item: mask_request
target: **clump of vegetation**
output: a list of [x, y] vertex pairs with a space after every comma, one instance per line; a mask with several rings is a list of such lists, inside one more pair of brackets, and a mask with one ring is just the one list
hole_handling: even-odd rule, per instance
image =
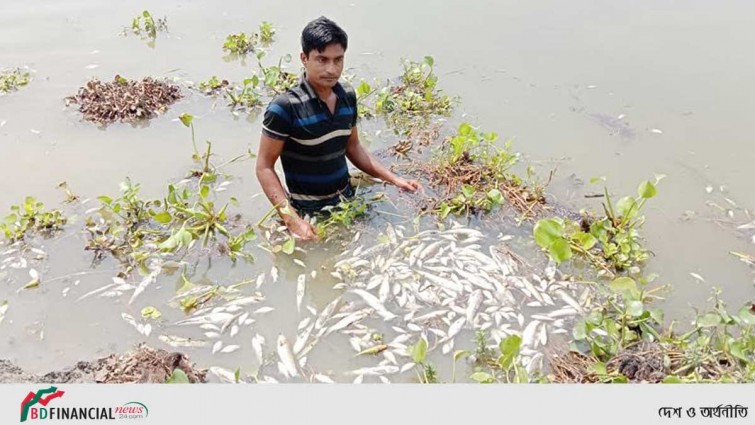
[[226, 90], [226, 93], [230, 99], [230, 105], [233, 109], [238, 108], [242, 108], [248, 111], [252, 110], [263, 105], [262, 96], [258, 89], [260, 85], [260, 80], [257, 75], [253, 75], [252, 77], [244, 79], [241, 87], [234, 86]]
[[283, 70], [283, 62], [291, 62], [291, 56], [287, 55], [280, 58], [277, 65], [267, 66], [261, 62], [266, 53], [261, 51], [256, 54], [259, 67], [259, 71], [244, 79], [241, 84], [232, 84], [225, 80], [221, 81], [214, 76], [208, 81], [200, 83], [199, 88], [205, 95], [213, 95], [218, 93], [223, 89], [223, 93], [229, 100], [229, 105], [234, 110], [238, 108], [251, 112], [262, 106], [266, 96], [274, 96], [282, 93], [298, 83], [298, 75]]
[[230, 84], [227, 80], [219, 80], [214, 74], [208, 81], [200, 82], [198, 86], [203, 93], [207, 95], [212, 95], [216, 94], [226, 87]]
[[290, 63], [292, 59], [290, 54], [288, 54], [279, 58], [277, 65], [265, 66], [261, 61], [264, 56], [264, 52], [259, 52], [257, 56], [259, 68], [262, 76], [262, 81], [272, 96], [283, 93], [297, 84], [299, 76], [293, 73], [283, 70], [283, 63]]
[[261, 42], [266, 43], [270, 43], [273, 41], [276, 30], [270, 22], [264, 21], [260, 24], [259, 31], [259, 35]]
[[691, 324], [693, 328], [680, 335], [674, 331], [675, 322], [665, 328], [663, 324], [663, 312], [659, 309], [650, 307], [650, 303], [657, 298], [653, 293], [660, 289], [646, 290], [647, 281], [637, 282], [627, 277], [620, 277], [611, 282], [603, 301], [575, 325], [571, 353], [550, 360], [553, 372], [551, 379], [558, 382], [755, 382], [755, 336], [752, 329], [755, 324], [755, 308], [750, 304], [744, 306], [735, 314], [728, 312], [725, 305], [719, 298], [720, 292], [715, 289], [712, 309], [697, 314]]
[[249, 35], [243, 32], [241, 33], [228, 35], [223, 45], [223, 49], [228, 51], [231, 53], [239, 55], [244, 55], [255, 51], [255, 47], [257, 43], [258, 36], [256, 33]]
[[612, 276], [617, 272], [628, 270], [638, 272], [638, 266], [649, 258], [649, 253], [643, 246], [639, 232], [645, 220], [641, 212], [647, 200], [655, 196], [657, 192], [656, 185], [663, 176], [658, 176], [654, 182], [644, 181], [638, 186], [636, 197], [627, 196], [614, 203], [604, 187], [605, 202], [603, 204], [604, 215], [600, 217], [585, 216], [580, 224], [568, 219], [554, 218], [540, 220], [533, 230], [536, 243], [548, 252], [549, 256], [558, 264], [571, 258], [575, 253], [584, 258], [603, 273]]
[[216, 245], [221, 253], [229, 255], [234, 261], [238, 258], [254, 259], [244, 251], [245, 244], [256, 236], [251, 227], [244, 228], [235, 234], [228, 227], [233, 224], [227, 212], [229, 204], [218, 207], [210, 198], [210, 186], [201, 183], [194, 192], [186, 187], [180, 189], [173, 185], [169, 185], [167, 195], [161, 200], [145, 200], [138, 197], [139, 185], [127, 181], [121, 184], [121, 195], [116, 198], [101, 195], [98, 199], [103, 203], [98, 211], [99, 219], [87, 216], [86, 227], [89, 237], [86, 249], [94, 251], [96, 261], [109, 254], [121, 261], [127, 274], [137, 267], [146, 271], [148, 260], [160, 254], [168, 253], [178, 255], [187, 253], [196, 242], [202, 240], [201, 246], [206, 247], [221, 235], [225, 237], [225, 243], [218, 241]]
[[41, 234], [45, 236], [51, 235], [61, 230], [68, 220], [59, 209], [50, 211], [45, 210], [44, 204], [31, 197], [26, 197], [24, 203], [20, 205], [14, 205], [10, 207], [11, 212], [0, 224], [0, 230], [6, 239], [11, 243], [24, 239], [28, 234]]
[[322, 208], [327, 213], [324, 218], [316, 223], [315, 228], [320, 238], [325, 238], [330, 230], [336, 227], [342, 226], [347, 228], [351, 226], [355, 219], [366, 214], [369, 203], [362, 197], [357, 195], [350, 199], [342, 198], [338, 205]]
[[5, 94], [16, 90], [27, 85], [30, 80], [30, 73], [19, 69], [15, 69], [11, 70], [4, 70], [0, 71], [0, 94]]
[[[438, 78], [433, 71], [434, 59], [427, 55], [422, 62], [417, 62], [405, 60], [403, 65], [404, 69], [398, 85], [390, 85], [380, 88], [374, 88], [364, 80], [356, 88], [358, 103], [358, 112], [360, 117], [367, 117], [375, 115], [383, 116], [397, 134], [405, 134], [412, 122], [418, 119], [427, 124], [430, 116], [437, 115], [448, 115], [452, 109], [453, 99], [442, 93], [437, 87]], [[375, 99], [373, 105], [369, 106], [365, 100], [374, 94]]]
[[461, 215], [488, 212], [501, 205], [508, 199], [515, 208], [525, 214], [532, 214], [534, 210], [544, 204], [543, 185], [533, 185], [534, 189], [528, 189], [520, 177], [508, 171], [518, 160], [518, 155], [511, 152], [509, 141], [501, 149], [494, 144], [498, 137], [496, 133], [481, 133], [467, 123], [462, 123], [458, 129], [457, 134], [447, 139], [435, 153], [430, 163], [424, 170], [432, 185], [439, 188], [441, 199], [434, 210], [442, 219], [451, 213]]
[[492, 350], [487, 349], [483, 355], [478, 354], [475, 360], [477, 365], [474, 373], [469, 377], [479, 383], [528, 383], [531, 379], [526, 369], [521, 363], [519, 359], [519, 355], [522, 340], [520, 336], [516, 335], [511, 335], [501, 341], [498, 346], [499, 352], [497, 356]]
[[223, 45], [223, 49], [237, 55], [245, 55], [249, 53], [255, 53], [257, 50], [257, 46], [261, 43], [268, 44], [272, 42], [275, 33], [275, 29], [271, 23], [265, 21], [260, 24], [259, 31], [249, 34], [243, 32], [235, 34], [228, 35]]
[[425, 384], [433, 384], [438, 382], [437, 370], [433, 364], [427, 360], [428, 341], [423, 335], [412, 348], [412, 359], [416, 365], [415, 368], [419, 382]]
[[132, 21], [131, 30], [134, 34], [153, 39], [157, 37], [157, 32], [168, 31], [167, 22], [167, 18], [163, 17], [156, 20], [154, 19], [149, 11], [144, 10], [140, 16], [136, 16]]
[[102, 82], [96, 79], [87, 82], [85, 86], [80, 88], [77, 94], [66, 98], [67, 105], [77, 104], [85, 120], [105, 124], [117, 121], [128, 122], [151, 118], [164, 111], [172, 104], [182, 97], [180, 87], [146, 77], [141, 81], [129, 80], [117, 74], [112, 82]]

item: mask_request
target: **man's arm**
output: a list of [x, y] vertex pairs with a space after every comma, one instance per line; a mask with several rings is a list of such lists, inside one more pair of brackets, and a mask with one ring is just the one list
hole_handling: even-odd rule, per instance
[[416, 180], [407, 180], [398, 176], [386, 168], [375, 159], [361, 144], [359, 140], [357, 127], [353, 126], [346, 148], [346, 156], [354, 166], [373, 177], [380, 179], [386, 182], [408, 191], [416, 191], [422, 187]]
[[294, 235], [304, 239], [312, 239], [316, 237], [316, 233], [314, 228], [311, 224], [300, 217], [293, 208], [289, 207], [285, 192], [280, 181], [274, 169], [275, 164], [283, 150], [284, 142], [270, 137], [263, 134], [261, 136], [256, 165], [256, 174], [262, 188], [266, 196], [276, 209], [278, 213], [288, 228]]

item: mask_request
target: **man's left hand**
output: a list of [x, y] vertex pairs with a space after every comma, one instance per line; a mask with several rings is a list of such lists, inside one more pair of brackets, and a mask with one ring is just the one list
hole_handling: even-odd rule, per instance
[[398, 187], [403, 190], [413, 192], [423, 189], [421, 185], [418, 181], [414, 180], [408, 180], [401, 178], [399, 178], [393, 183]]

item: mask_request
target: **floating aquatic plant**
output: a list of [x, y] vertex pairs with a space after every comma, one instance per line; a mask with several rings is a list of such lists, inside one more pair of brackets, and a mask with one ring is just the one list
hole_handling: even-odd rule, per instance
[[27, 85], [30, 80], [30, 72], [19, 69], [14, 69], [12, 70], [0, 70], [0, 94], [5, 94], [16, 90]]
[[131, 30], [134, 34], [149, 38], [153, 40], [156, 38], [158, 32], [168, 31], [167, 22], [167, 18], [165, 17], [155, 20], [149, 11], [145, 10], [141, 14], [132, 19]]
[[87, 82], [85, 86], [80, 88], [77, 94], [66, 98], [67, 105], [77, 104], [85, 120], [105, 124], [117, 121], [132, 122], [143, 119], [149, 119], [166, 110], [172, 104], [182, 97], [180, 87], [146, 77], [141, 81], [129, 80], [117, 74], [111, 82], [102, 82], [96, 79]]
[[604, 187], [603, 217], [587, 216], [579, 224], [567, 218], [554, 218], [542, 219], [535, 225], [533, 232], [535, 240], [540, 247], [547, 251], [549, 256], [559, 264], [572, 258], [575, 254], [583, 257], [605, 274], [612, 276], [617, 272], [628, 270], [637, 271], [637, 267], [648, 259], [650, 253], [644, 248], [639, 232], [645, 220], [641, 212], [647, 200], [655, 196], [657, 192], [656, 185], [663, 176], [658, 176], [654, 182], [644, 180], [638, 187], [636, 197], [627, 196], [614, 203], [608, 191]]
[[442, 219], [450, 214], [463, 215], [488, 212], [504, 204], [507, 200], [524, 215], [531, 215], [536, 207], [542, 206], [544, 199], [542, 195], [544, 184], [535, 184], [530, 188], [517, 176], [508, 170], [518, 161], [518, 154], [512, 152], [510, 141], [499, 147], [494, 144], [498, 137], [496, 133], [482, 133], [467, 123], [462, 123], [458, 128], [457, 134], [448, 138], [434, 153], [430, 163], [424, 167], [424, 172], [433, 186], [438, 188], [441, 198], [436, 204], [435, 211]]
[[33, 197], [27, 197], [22, 205], [13, 205], [10, 207], [11, 213], [4, 218], [0, 225], [0, 230], [6, 239], [12, 243], [24, 239], [27, 235], [37, 233], [48, 236], [60, 231], [67, 222], [66, 218], [61, 211], [57, 210], [46, 211], [43, 202], [40, 202]]

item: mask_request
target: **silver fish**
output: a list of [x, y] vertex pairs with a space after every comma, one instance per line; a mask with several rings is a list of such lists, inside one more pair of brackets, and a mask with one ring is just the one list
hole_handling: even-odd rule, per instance
[[288, 377], [296, 377], [299, 373], [299, 367], [295, 360], [294, 354], [288, 341], [283, 334], [279, 334], [277, 342], [277, 353], [280, 360], [285, 369], [285, 375]]

